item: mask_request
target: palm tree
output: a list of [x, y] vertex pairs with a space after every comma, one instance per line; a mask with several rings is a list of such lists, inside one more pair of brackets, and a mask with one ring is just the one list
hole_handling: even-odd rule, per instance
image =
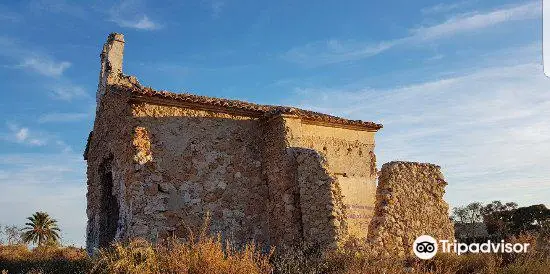
[[31, 222], [25, 223], [26, 227], [22, 228], [23, 232], [22, 237], [24, 242], [29, 243], [31, 242], [40, 246], [46, 243], [56, 243], [59, 241], [60, 237], [58, 233], [60, 230], [57, 224], [57, 220], [51, 218], [47, 213], [43, 212], [35, 212], [32, 216], [27, 218]]

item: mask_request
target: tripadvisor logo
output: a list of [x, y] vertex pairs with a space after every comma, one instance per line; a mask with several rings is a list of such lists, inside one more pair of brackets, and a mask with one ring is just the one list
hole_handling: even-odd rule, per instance
[[430, 259], [436, 255], [438, 249], [438, 245], [436, 240], [432, 237], [427, 235], [422, 235], [415, 240], [413, 244], [413, 251], [416, 256], [421, 259]]
[[416, 256], [421, 259], [430, 259], [434, 257], [438, 251], [438, 247], [441, 247], [441, 253], [455, 253], [459, 255], [466, 253], [526, 253], [530, 243], [505, 243], [504, 239], [499, 242], [491, 242], [490, 240], [484, 243], [474, 243], [468, 244], [455, 241], [451, 242], [448, 240], [440, 240], [438, 241], [434, 238], [428, 235], [421, 235], [413, 242], [413, 251]]

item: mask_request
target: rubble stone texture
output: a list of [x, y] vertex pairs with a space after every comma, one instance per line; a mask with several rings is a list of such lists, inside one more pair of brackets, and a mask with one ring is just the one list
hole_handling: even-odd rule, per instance
[[366, 239], [375, 204], [377, 171], [374, 150], [374, 135], [383, 126], [377, 123], [345, 119], [320, 113], [289, 107], [260, 105], [239, 101], [154, 90], [140, 85], [135, 77], [122, 75], [122, 63], [124, 40], [123, 34], [111, 34], [103, 48], [94, 127], [89, 136], [84, 156], [88, 164], [87, 249], [91, 253], [113, 241], [139, 237], [154, 241], [167, 237], [186, 237], [190, 230], [197, 231], [206, 219], [210, 218], [210, 234], [219, 233], [223, 238], [240, 243], [253, 241], [266, 246], [306, 242], [328, 248], [337, 246], [349, 236]]
[[443, 199], [444, 189], [447, 184], [438, 166], [431, 164], [398, 161], [383, 164], [376, 196], [376, 206], [374, 216], [371, 221], [368, 234], [368, 240], [375, 254], [384, 257], [403, 257], [413, 254], [412, 245], [416, 238], [422, 235], [429, 235], [439, 240], [454, 240], [454, 228], [448, 216], [448, 205]]

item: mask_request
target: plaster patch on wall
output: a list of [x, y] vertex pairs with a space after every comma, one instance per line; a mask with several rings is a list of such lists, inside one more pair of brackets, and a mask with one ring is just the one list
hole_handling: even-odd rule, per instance
[[134, 133], [133, 144], [136, 150], [136, 153], [133, 160], [141, 165], [143, 165], [153, 160], [152, 159], [151, 146], [149, 134], [145, 127], [136, 127]]

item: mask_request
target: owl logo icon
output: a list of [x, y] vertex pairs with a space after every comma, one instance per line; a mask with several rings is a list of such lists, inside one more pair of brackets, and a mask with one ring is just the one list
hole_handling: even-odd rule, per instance
[[438, 244], [437, 246], [437, 241], [432, 237], [428, 235], [422, 235], [415, 240], [413, 244], [413, 251], [415, 255], [419, 258], [424, 260], [433, 258], [437, 252]]
[[435, 247], [436, 246], [432, 243], [427, 241], [423, 241], [423, 242], [418, 243], [415, 248], [417, 252], [422, 253], [430, 253], [434, 251]]

